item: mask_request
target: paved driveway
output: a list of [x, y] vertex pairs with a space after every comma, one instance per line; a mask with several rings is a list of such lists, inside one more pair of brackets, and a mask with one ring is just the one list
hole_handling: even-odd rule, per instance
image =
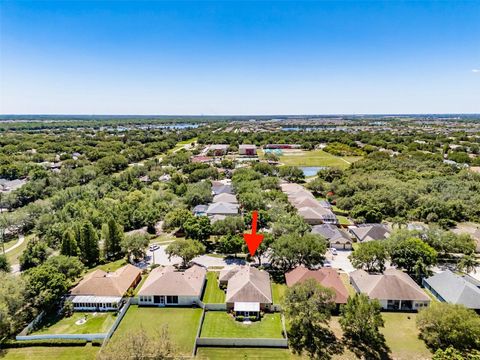
[[349, 273], [355, 270], [355, 269], [352, 265], [348, 257], [352, 252], [351, 250], [337, 250], [337, 255], [332, 255], [330, 251], [328, 251], [326, 257], [331, 263], [332, 268], [333, 268], [345, 271], [345, 272]]

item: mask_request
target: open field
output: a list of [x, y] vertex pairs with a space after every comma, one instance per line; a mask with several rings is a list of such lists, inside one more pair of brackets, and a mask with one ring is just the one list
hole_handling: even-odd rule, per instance
[[269, 314], [265, 314], [263, 318], [259, 321], [254, 322], [249, 325], [245, 325], [237, 321], [230, 315], [223, 311], [210, 311], [205, 314], [205, 319], [202, 328], [201, 337], [205, 337], [246, 338], [283, 338], [281, 318], [279, 313]]
[[318, 166], [337, 167], [343, 169], [348, 168], [350, 164], [361, 159], [363, 157], [338, 157], [330, 154], [322, 150], [302, 151], [304, 150], [296, 150], [292, 151], [285, 151], [280, 157], [280, 162], [286, 165], [293, 166]]
[[94, 360], [98, 351], [100, 350], [100, 347], [93, 347], [90, 343], [85, 346], [73, 347], [33, 347], [10, 349], [4, 351], [0, 350], [0, 359], [5, 360]]
[[207, 272], [207, 281], [204, 294], [202, 300], [205, 303], [225, 303], [225, 292], [219, 288], [218, 284], [218, 280], [219, 272]]
[[134, 305], [130, 307], [111, 340], [116, 341], [129, 332], [138, 330], [142, 328], [153, 336], [165, 326], [167, 326], [169, 335], [173, 343], [178, 347], [179, 351], [185, 354], [189, 354], [193, 349], [195, 338], [201, 315], [201, 309], [183, 308], [168, 308], [146, 307], [139, 307]]
[[[76, 312], [70, 317], [60, 318], [56, 317], [46, 318], [42, 328], [32, 333], [36, 335], [43, 334], [78, 334], [101, 333], [106, 333], [114, 323], [115, 317], [112, 312], [106, 312], [102, 313], [98, 312], [95, 315], [91, 312]], [[87, 322], [80, 325], [75, 324], [75, 322], [85, 317], [86, 315]]]

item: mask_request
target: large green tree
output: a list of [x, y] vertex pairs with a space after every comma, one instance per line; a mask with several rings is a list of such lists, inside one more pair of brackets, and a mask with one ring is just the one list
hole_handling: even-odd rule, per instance
[[117, 259], [122, 256], [122, 249], [121, 244], [124, 238], [124, 234], [123, 227], [115, 221], [115, 220], [112, 216], [107, 223], [102, 225], [101, 231], [104, 249], [103, 250], [104, 256], [106, 260], [113, 260]]
[[352, 350], [359, 358], [372, 359], [381, 359], [388, 358], [388, 354], [389, 350], [385, 342], [384, 336], [380, 333], [379, 329], [385, 325], [380, 311], [381, 307], [378, 301], [369, 299], [365, 294], [355, 294], [355, 296], [349, 298], [346, 305], [341, 308], [341, 316], [339, 321], [343, 331], [345, 343], [348, 344], [348, 348]]
[[39, 265], [46, 261], [51, 252], [51, 249], [49, 249], [45, 242], [37, 238], [32, 238], [27, 244], [26, 248], [23, 252], [19, 259], [20, 265], [20, 270], [24, 271]]
[[122, 251], [126, 254], [128, 261], [131, 261], [132, 256], [134, 260], [138, 260], [143, 259], [146, 253], [146, 250], [149, 244], [149, 239], [147, 235], [141, 234], [129, 234], [131, 235], [126, 235], [122, 241]]
[[370, 241], [359, 244], [357, 248], [351, 253], [349, 257], [351, 261], [353, 266], [357, 269], [363, 269], [369, 272], [383, 272], [385, 269], [385, 263], [388, 258], [388, 251], [387, 247], [386, 242], [382, 241]]
[[341, 352], [341, 348], [334, 334], [330, 329], [329, 324], [331, 313], [335, 306], [334, 299], [334, 293], [331, 289], [325, 288], [320, 285], [314, 279], [310, 279], [304, 282], [296, 284], [286, 290], [283, 305], [288, 325], [288, 334], [289, 344], [292, 350], [298, 354], [306, 354], [312, 359], [330, 359], [332, 355]]
[[463, 353], [468, 353], [472, 351], [480, 351], [480, 317], [472, 310], [468, 309], [461, 305], [455, 305], [447, 303], [434, 303], [428, 307], [421, 310], [417, 317], [417, 326], [420, 332], [420, 338], [424, 340], [427, 346], [434, 351], [438, 349], [446, 349], [450, 346]]
[[62, 255], [69, 256], [76, 256], [79, 254], [80, 250], [77, 243], [74, 232], [72, 230], [68, 230], [64, 232], [62, 240], [61, 247], [60, 251]]
[[7, 337], [19, 331], [27, 312], [23, 311], [26, 305], [25, 296], [25, 283], [23, 277], [6, 273], [0, 271], [0, 339]]
[[91, 222], [87, 221], [81, 226], [80, 233], [80, 240], [81, 258], [84, 263], [88, 266], [92, 266], [98, 263], [100, 254], [97, 231]]
[[390, 250], [390, 257], [392, 264], [400, 268], [403, 268], [406, 272], [414, 277], [419, 281], [425, 276], [429, 274], [429, 268], [437, 263], [437, 253], [434, 249], [419, 238], [410, 238], [393, 243]]
[[11, 271], [11, 267], [5, 254], [0, 254], [0, 272], [7, 272], [7, 273]]
[[168, 245], [165, 251], [170, 260], [172, 256], [177, 256], [181, 258], [183, 267], [186, 267], [191, 260], [195, 257], [204, 254], [206, 250], [205, 246], [201, 242], [194, 240], [186, 240], [180, 239]]

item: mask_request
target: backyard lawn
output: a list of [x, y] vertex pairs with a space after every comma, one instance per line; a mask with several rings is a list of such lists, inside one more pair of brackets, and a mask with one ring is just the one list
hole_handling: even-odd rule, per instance
[[4, 351], [0, 350], [0, 359], [5, 360], [94, 360], [98, 351], [100, 350], [100, 347], [95, 347], [88, 343], [86, 346], [72, 347], [33, 347], [10, 349]]
[[167, 326], [169, 335], [172, 341], [183, 354], [190, 354], [193, 349], [194, 342], [202, 311], [201, 309], [185, 308], [173, 308], [139, 307], [134, 305], [130, 307], [113, 336], [112, 341], [118, 340], [125, 334], [142, 328], [153, 336], [165, 326]]
[[281, 318], [279, 313], [267, 314], [259, 321], [253, 322], [248, 325], [243, 324], [237, 321], [228, 313], [221, 311], [208, 311], [205, 315], [205, 319], [202, 328], [201, 337], [205, 337], [216, 338], [220, 337], [229, 338], [283, 338]]
[[263, 360], [288, 360], [293, 358], [291, 352], [286, 349], [258, 348], [212, 348], [200, 347], [197, 351], [196, 359], [207, 360], [233, 360], [240, 359]]
[[272, 291], [273, 303], [276, 304], [281, 304], [282, 301], [286, 290], [287, 289], [287, 285], [286, 284], [274, 283], [272, 281]]
[[[76, 312], [70, 317], [61, 318], [55, 317], [47, 318], [42, 328], [34, 332], [35, 335], [44, 334], [78, 334], [101, 333], [106, 333], [113, 324], [116, 318], [112, 312], [99, 313], [101, 312], [94, 313], [90, 312]], [[74, 323], [86, 316], [86, 323], [79, 325]]]
[[219, 288], [218, 281], [219, 272], [207, 272], [207, 281], [204, 294], [202, 300], [205, 303], [225, 303], [225, 292]]
[[318, 166], [337, 167], [343, 169], [348, 168], [351, 163], [357, 161], [363, 157], [341, 157], [335, 156], [326, 152], [322, 150], [317, 150], [307, 151], [299, 150], [297, 151], [289, 152], [285, 152], [280, 157], [280, 162], [286, 165], [293, 166]]

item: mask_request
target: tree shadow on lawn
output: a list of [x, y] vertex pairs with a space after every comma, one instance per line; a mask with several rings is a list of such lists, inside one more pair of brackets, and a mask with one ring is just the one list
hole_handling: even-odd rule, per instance
[[391, 354], [390, 356], [391, 351], [386, 342], [384, 337], [381, 333], [378, 339], [372, 339], [370, 342], [365, 339], [343, 339], [344, 346], [354, 353], [357, 357], [361, 359], [372, 360], [388, 360], [392, 359]]

